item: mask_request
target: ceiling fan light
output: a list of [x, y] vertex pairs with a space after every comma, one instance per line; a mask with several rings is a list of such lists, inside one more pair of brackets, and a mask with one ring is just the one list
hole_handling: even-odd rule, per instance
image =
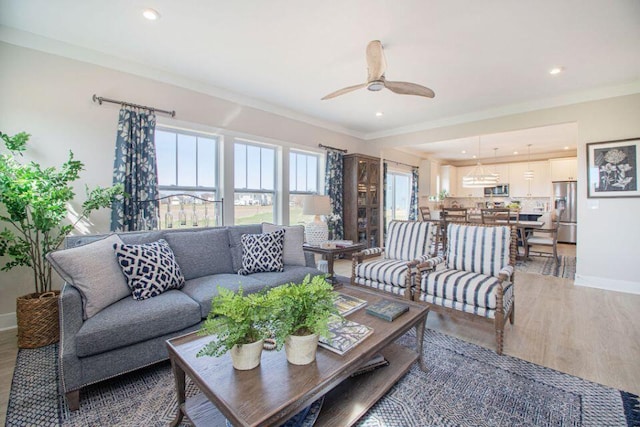
[[367, 89], [371, 91], [379, 91], [383, 89], [384, 88], [384, 84], [382, 81], [376, 80], [377, 81], [373, 81], [368, 84]]

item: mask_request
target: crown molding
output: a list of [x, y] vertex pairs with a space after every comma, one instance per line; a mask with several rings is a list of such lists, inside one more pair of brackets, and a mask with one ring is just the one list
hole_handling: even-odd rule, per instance
[[253, 108], [318, 127], [357, 138], [363, 140], [365, 134], [333, 123], [322, 120], [253, 98], [242, 95], [166, 71], [94, 50], [67, 43], [28, 32], [0, 25], [0, 41], [10, 44], [96, 65], [173, 85], [208, 95], [248, 107]]

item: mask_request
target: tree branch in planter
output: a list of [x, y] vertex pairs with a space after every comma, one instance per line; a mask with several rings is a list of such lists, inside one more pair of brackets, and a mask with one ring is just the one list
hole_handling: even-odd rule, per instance
[[120, 196], [125, 192], [122, 185], [105, 188], [87, 189], [87, 200], [83, 203], [81, 214], [73, 224], [65, 224], [68, 204], [73, 200], [75, 194], [71, 184], [78, 179], [84, 167], [83, 163], [74, 159], [73, 152], [69, 152], [68, 160], [57, 169], [53, 167], [43, 168], [35, 162], [21, 163], [17, 160], [26, 150], [30, 135], [22, 132], [12, 136], [0, 132], [0, 137], [9, 153], [3, 153], [0, 157], [0, 204], [5, 212], [0, 216], [0, 220], [10, 225], [0, 232], [0, 257], [5, 255], [10, 258], [0, 270], [7, 271], [19, 266], [31, 267], [33, 274], [36, 294], [51, 291], [51, 267], [44, 257], [50, 252], [57, 249], [80, 221], [86, 219], [93, 210], [110, 206], [114, 198]]

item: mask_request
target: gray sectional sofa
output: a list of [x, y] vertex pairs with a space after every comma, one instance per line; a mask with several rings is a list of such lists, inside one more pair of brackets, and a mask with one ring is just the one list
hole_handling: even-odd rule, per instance
[[[308, 274], [319, 275], [312, 254], [305, 254], [303, 261], [306, 265], [287, 265], [285, 256], [284, 272], [257, 273], [245, 276], [236, 274], [242, 268], [242, 253], [241, 236], [246, 233], [257, 234], [262, 232], [262, 225], [251, 225], [214, 228], [121, 233], [119, 237], [126, 244], [150, 243], [162, 238], [169, 243], [186, 281], [182, 289], [169, 291], [142, 301], [134, 300], [130, 295], [100, 310], [87, 320], [83, 314], [83, 301], [80, 291], [67, 282], [63, 287], [60, 300], [60, 372], [61, 384], [71, 411], [79, 407], [79, 390], [85, 386], [168, 359], [165, 343], [167, 339], [198, 329], [210, 310], [211, 301], [220, 286], [236, 290], [241, 286], [248, 293], [289, 282], [300, 282]], [[105, 235], [68, 236], [66, 248], [74, 248], [102, 239]]]

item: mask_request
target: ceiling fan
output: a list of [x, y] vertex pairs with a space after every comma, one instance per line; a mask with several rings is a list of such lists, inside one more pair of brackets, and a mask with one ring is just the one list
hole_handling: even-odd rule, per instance
[[373, 40], [367, 45], [366, 52], [366, 56], [368, 68], [368, 75], [367, 82], [362, 84], [347, 87], [331, 93], [323, 97], [322, 100], [330, 99], [350, 92], [365, 87], [371, 91], [379, 91], [386, 88], [395, 93], [406, 95], [414, 95], [432, 98], [436, 95], [431, 89], [414, 83], [404, 82], [387, 81], [385, 77], [386, 65], [382, 43], [378, 40]]

